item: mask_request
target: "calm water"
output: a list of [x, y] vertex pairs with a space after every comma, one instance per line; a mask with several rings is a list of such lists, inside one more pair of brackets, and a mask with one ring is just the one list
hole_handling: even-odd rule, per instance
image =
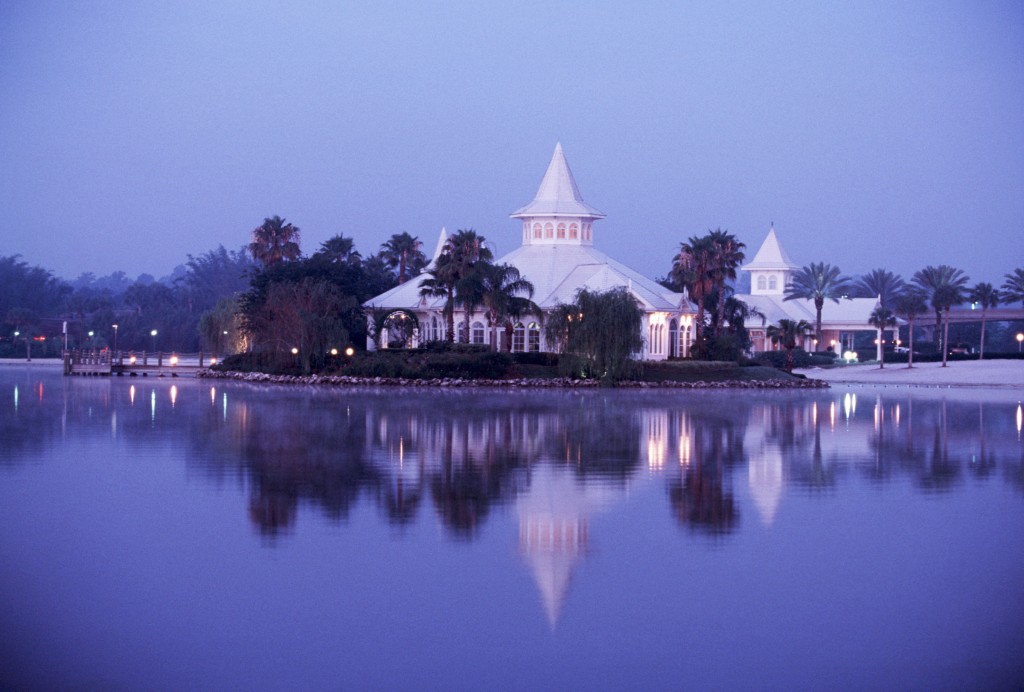
[[0, 380], [0, 687], [114, 689], [704, 689], [985, 689], [1018, 687], [1024, 676], [1024, 449], [1019, 392], [844, 388], [813, 392], [435, 392], [264, 387], [193, 380], [63, 378], [48, 368], [4, 367]]

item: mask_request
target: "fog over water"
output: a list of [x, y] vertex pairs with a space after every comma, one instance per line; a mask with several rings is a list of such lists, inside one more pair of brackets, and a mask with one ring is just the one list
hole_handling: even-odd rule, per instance
[[0, 367], [0, 592], [0, 686], [183, 689], [268, 688], [776, 688], [841, 687], [957, 689], [1013, 686], [1024, 680], [1018, 655], [1024, 642], [1024, 448], [1020, 397], [1016, 391], [848, 388], [800, 392], [528, 391], [279, 387], [168, 378], [63, 379], [51, 368]]

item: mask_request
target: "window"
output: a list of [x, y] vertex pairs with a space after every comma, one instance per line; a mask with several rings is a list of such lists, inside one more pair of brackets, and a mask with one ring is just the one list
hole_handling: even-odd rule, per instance
[[538, 239], [542, 237], [542, 229], [541, 224], [535, 223], [533, 227], [533, 238]]
[[472, 324], [472, 344], [485, 344], [485, 331], [484, 326], [481, 322], [477, 321]]
[[757, 290], [766, 290], [767, 286], [767, 280], [765, 276], [762, 275], [757, 277]]
[[467, 343], [466, 326], [464, 321], [459, 321], [457, 328], [457, 343]]
[[528, 344], [530, 352], [540, 352], [540, 330], [539, 325], [535, 322], [531, 322], [528, 328]]
[[579, 233], [579, 229], [577, 224], [574, 223], [569, 226], [569, 239], [578, 239]]
[[523, 352], [525, 349], [525, 326], [521, 323], [516, 323], [513, 333], [512, 352]]
[[560, 223], [557, 228], [557, 239], [566, 239], [566, 226], [564, 223]]
[[677, 319], [671, 319], [669, 326], [669, 357], [678, 357], [680, 352], [680, 337]]
[[772, 291], [777, 290], [777, 277], [773, 275], [768, 278], [768, 290]]
[[440, 332], [438, 319], [435, 315], [431, 320], [429, 340], [440, 341], [442, 337]]
[[545, 226], [545, 237], [549, 239], [553, 238], [553, 234], [554, 230], [553, 224], [547, 223]]

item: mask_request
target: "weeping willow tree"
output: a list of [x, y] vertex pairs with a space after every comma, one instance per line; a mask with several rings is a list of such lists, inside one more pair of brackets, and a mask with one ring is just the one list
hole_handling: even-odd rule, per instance
[[642, 312], [633, 298], [624, 287], [602, 292], [579, 289], [573, 303], [558, 306], [546, 321], [545, 332], [548, 344], [557, 345], [566, 356], [562, 362], [576, 375], [599, 378], [610, 383], [626, 378], [634, 371], [635, 363], [632, 356], [641, 351], [643, 344], [641, 334]]

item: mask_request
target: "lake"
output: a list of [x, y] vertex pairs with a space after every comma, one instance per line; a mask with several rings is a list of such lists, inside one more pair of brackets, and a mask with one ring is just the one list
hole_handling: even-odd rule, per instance
[[44, 365], [0, 367], [0, 687], [7, 689], [930, 689], [1012, 689], [1024, 683], [1024, 457], [1021, 393], [1009, 390], [842, 387], [810, 391], [513, 391], [287, 387], [166, 378], [66, 378]]

